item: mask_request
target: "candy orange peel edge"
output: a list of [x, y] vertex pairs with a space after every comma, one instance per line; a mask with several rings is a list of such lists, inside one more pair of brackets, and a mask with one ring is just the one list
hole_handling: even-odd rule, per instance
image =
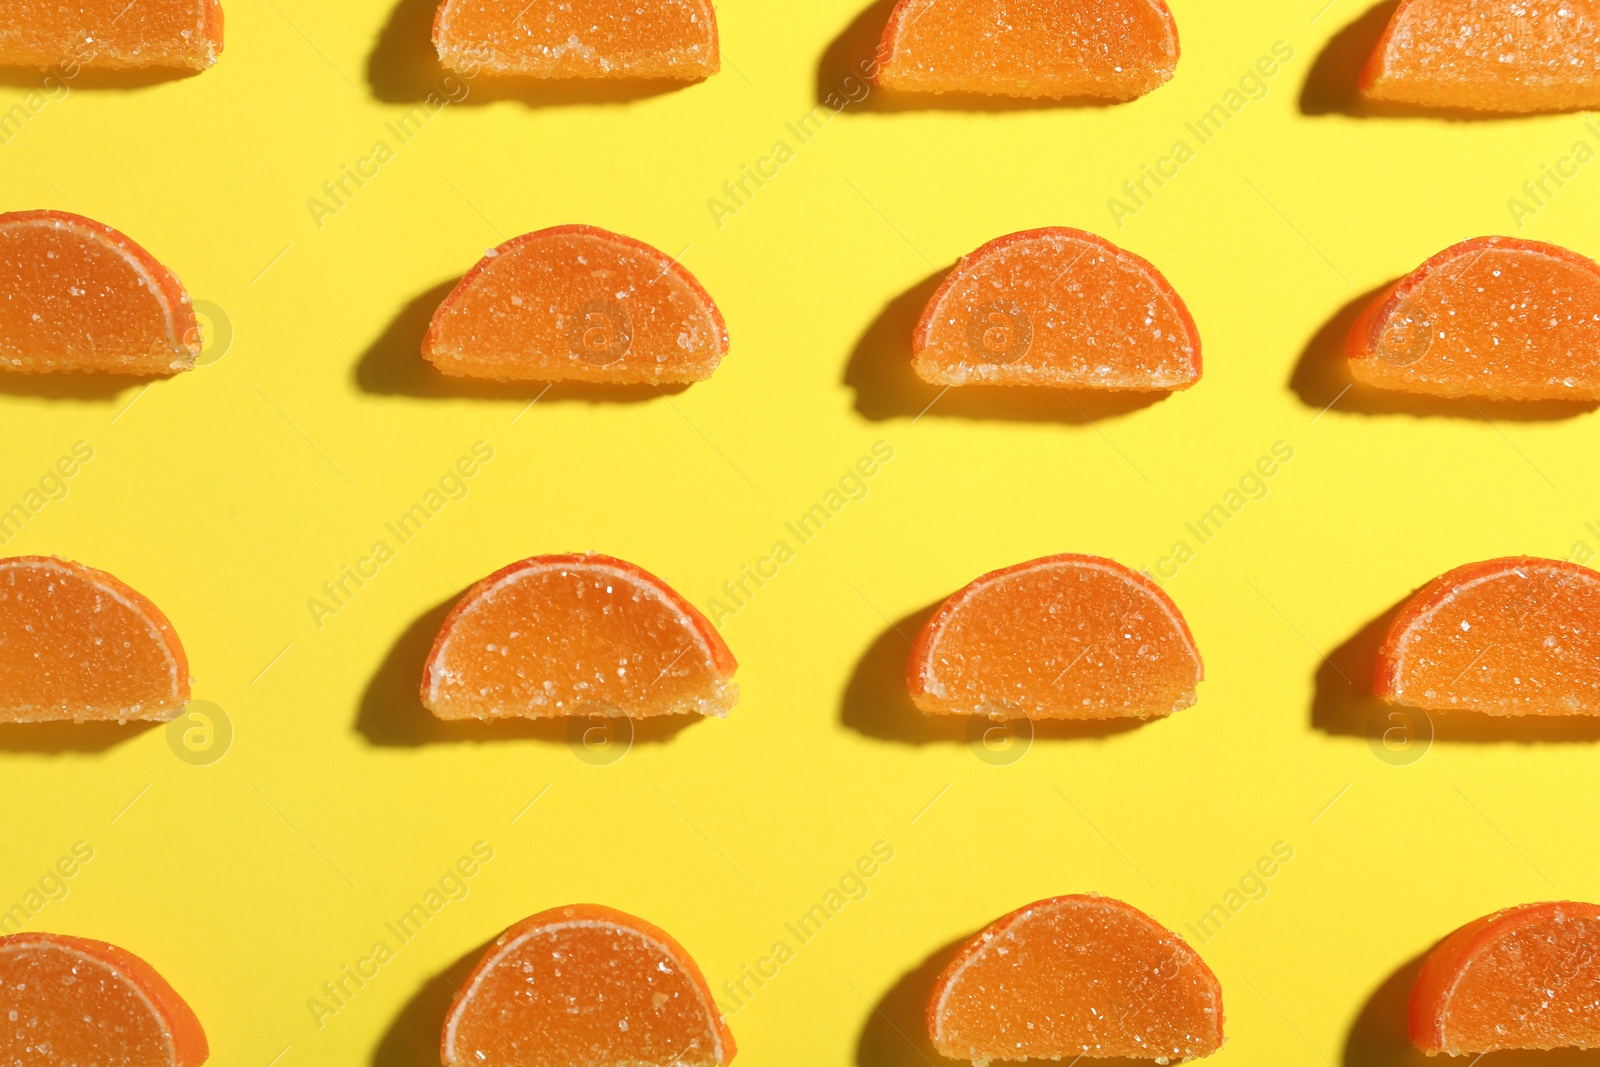
[[[927, 620], [913, 642], [907, 670], [907, 687], [914, 703], [924, 714], [985, 715], [992, 718], [1057, 718], [1082, 719], [1163, 717], [1195, 704], [1197, 686], [1204, 678], [1204, 665], [1184, 616], [1166, 593], [1148, 577], [1108, 558], [1067, 552], [1024, 562], [982, 575], [945, 600]], [[1017, 686], [1019, 678], [1005, 679], [1008, 696], [1030, 701], [1033, 707], [1019, 707], [1014, 699], [995, 704], [993, 693], [972, 694], [979, 681], [958, 667], [941, 669], [937, 661], [945, 635], [973, 601], [1007, 583], [1011, 589], [998, 589], [993, 603], [979, 607], [1015, 608], [1017, 598], [1036, 592], [1026, 583], [1011, 582], [1056, 570], [1090, 576], [1134, 603], [1153, 609], [1154, 632], [1144, 636], [1161, 638], [1184, 662], [1164, 664], [1170, 677], [1146, 688], [1128, 687], [1135, 698], [1120, 704], [1084, 696], [1070, 701], [1065, 696]], [[1076, 657], [1059, 656], [1064, 666], [1046, 686], [1052, 688], [1069, 677], [1076, 686], [1086, 673], [1124, 683], [1130, 681], [1125, 670], [1100, 670], [1103, 660], [1083, 663], [1097, 647], [1090, 643]], [[979, 648], [980, 670], [992, 672], [995, 662], [1004, 670], [1008, 659], [1017, 660], [1017, 629], [995, 625], [997, 650]], [[1043, 658], [1025, 656], [1013, 665], [1021, 679], [1029, 679]], [[1103, 630], [1126, 639], [1127, 611]]]
[[[22, 933], [0, 937], [0, 988], [14, 985], [8, 974], [24, 964], [23, 955], [32, 952], [37, 958], [60, 953], [72, 960], [67, 972], [79, 980], [73, 985], [76, 998], [61, 992], [60, 983], [41, 973], [37, 977], [50, 986], [42, 1000], [84, 1015], [93, 1015], [91, 1007], [82, 1003], [94, 979], [79, 973], [84, 966], [96, 968], [123, 993], [124, 1008], [146, 1015], [156, 1032], [144, 1036], [166, 1046], [160, 1058], [117, 1060], [129, 1067], [198, 1067], [208, 1059], [209, 1047], [201, 1024], [188, 1004], [150, 964], [127, 950], [96, 940], [45, 933]], [[72, 1049], [65, 1047], [74, 1035], [58, 1031], [49, 1041], [63, 1058], [28, 1062], [69, 1064], [87, 1051], [96, 1056], [105, 1055], [108, 1036], [90, 1020]], [[15, 1024], [0, 1030], [0, 1057], [4, 1057], [13, 1034], [31, 1044]], [[128, 1056], [129, 1035], [122, 1033], [123, 1055]], [[36, 964], [48, 965], [49, 959], [38, 958]], [[25, 988], [8, 996], [26, 995]], [[81, 1020], [73, 1019], [68, 1026], [78, 1026]], [[25, 987], [32, 974], [23, 977]], [[37, 1047], [26, 1051], [36, 1056]]]
[[[558, 7], [578, 21], [578, 25], [567, 27], [567, 36], [553, 43], [507, 41], [506, 56], [487, 39], [491, 27], [483, 23], [459, 33], [453, 20], [471, 21], [474, 17], [491, 23], [509, 7], [479, 0], [442, 0], [434, 15], [432, 39], [443, 66], [470, 75], [481, 73], [549, 79], [667, 79], [696, 82], [720, 71], [719, 33], [714, 8], [710, 0], [669, 0], [672, 7], [689, 10], [689, 25], [695, 32], [685, 34], [682, 26], [676, 27], [676, 42], [669, 46], [642, 47], [636, 39], [634, 55], [619, 54], [620, 41], [608, 42], [609, 54], [593, 43], [586, 44], [577, 34], [585, 17], [573, 14], [572, 8], [602, 7], [593, 0], [573, 0]], [[528, 33], [524, 20], [529, 6], [518, 5], [522, 9], [509, 27], [493, 26], [496, 35]], [[602, 12], [587, 15], [588, 30], [597, 30]], [[633, 17], [646, 16], [645, 7], [634, 6]], [[560, 28], [551, 31], [559, 39]], [[654, 0], [662, 8], [669, 4]]]
[[[1177, 391], [1191, 388], [1203, 376], [1202, 347], [1198, 328], [1184, 301], [1161, 272], [1147, 260], [1095, 234], [1075, 228], [1055, 226], [1021, 231], [993, 239], [959, 260], [927, 303], [913, 336], [913, 371], [930, 384], [950, 386], [983, 384], [1133, 391]], [[1149, 322], [1153, 308], [1161, 313], [1153, 332], [1165, 335], [1171, 350], [1163, 355], [1150, 351], [1159, 345], [1097, 347], [1111, 329], [1131, 333], [1141, 325], [1138, 314], [1119, 316], [1106, 310], [1105, 299], [1114, 293], [1146, 305], [1142, 317]], [[1006, 254], [1033, 251], [1035, 266], [1052, 275], [1047, 287], [984, 287], [984, 271], [1001, 269]], [[1080, 308], [1076, 316], [1057, 304], [1056, 290], [1081, 291], [1092, 281], [1100, 286], [1100, 332], [1095, 332]], [[1007, 341], [997, 347], [974, 329], [974, 315], [989, 308]], [[980, 296], [989, 297], [977, 307], [948, 307], [953, 302]], [[1126, 275], [1136, 275], [1149, 291], [1130, 293]], [[1069, 259], [1067, 246], [1081, 246]], [[1064, 321], [1074, 318], [1077, 334]], [[1090, 367], [1090, 358], [1105, 361]], [[1028, 339], [1016, 339], [1024, 329]]]
[[[729, 1065], [737, 1053], [736, 1043], [697, 964], [680, 943], [654, 924], [603, 905], [577, 904], [549, 909], [518, 922], [500, 935], [461, 985], [447, 1015], [441, 1035], [441, 1060], [445, 1067], [509, 1067], [513, 1060], [497, 1060], [477, 1048], [468, 1050], [475, 1043], [471, 1035], [462, 1032], [472, 1028], [474, 1004], [503, 962], [512, 961], [518, 950], [542, 932], [575, 929], [610, 929], [627, 934], [658, 960], [649, 973], [671, 975], [673, 968], [697, 1003], [686, 1014], [697, 1017], [700, 1033], [677, 1035], [683, 1046], [671, 1060], [645, 1061], [636, 1056], [609, 1056], [600, 1061], [591, 1060], [597, 1050], [592, 1044], [582, 1051], [586, 1059], [574, 1052], [572, 1062], [624, 1062], [649, 1067]], [[518, 1019], [508, 1025], [503, 1011], [485, 1027], [496, 1041], [515, 1041], [533, 1027], [532, 1020]], [[618, 1018], [606, 1018], [601, 1024], [613, 1042], [625, 1042], [621, 1034], [640, 1035], [643, 1027], [618, 1025]], [[615, 988], [605, 991], [621, 1011], [628, 996], [639, 997], [640, 990]], [[659, 988], [651, 996], [651, 1004], [657, 1013], [670, 1002], [671, 996]], [[709, 1042], [709, 1058], [689, 1056], [702, 1036]], [[529, 1033], [529, 1040], [548, 1041], [548, 1034]], [[588, 999], [581, 993], [568, 993], [573, 1000]], [[581, 971], [581, 965], [575, 960], [569, 971]], [[558, 1056], [568, 1050], [545, 1048]], [[532, 1011], [527, 1001], [522, 1009]]]

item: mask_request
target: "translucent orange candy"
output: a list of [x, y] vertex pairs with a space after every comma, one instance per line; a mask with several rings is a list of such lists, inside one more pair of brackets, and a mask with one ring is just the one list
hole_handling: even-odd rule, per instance
[[62, 371], [160, 375], [191, 369], [202, 346], [198, 323], [186, 291], [174, 275], [130, 239], [110, 227], [70, 213], [54, 211], [26, 211], [0, 214], [0, 370], [27, 373]]
[[171, 721], [183, 708], [190, 696], [190, 676], [186, 655], [170, 623], [153, 603], [109, 574], [69, 561], [39, 555], [0, 559], [0, 722], [115, 720]]
[[717, 25], [712, 0], [537, 0], [509, 3], [498, 0], [443, 0], [435, 16], [433, 39], [443, 65], [457, 71], [553, 78], [620, 78], [698, 80], [717, 73], [720, 67]]
[[44, 67], [59, 66], [71, 71], [80, 66], [116, 69], [162, 67], [205, 69], [213, 65], [223, 48], [223, 14], [218, 0], [75, 0], [6, 0], [0, 31], [0, 65]]
[[1499, 400], [1600, 400], [1600, 265], [1565, 248], [1540, 242], [1493, 236], [1469, 240], [1440, 252], [1377, 298], [1354, 323], [1345, 347], [1354, 379], [1384, 388], [1449, 397], [1473, 396]]
[[1513, 112], [1578, 109], [1600, 106], [1600, 4], [1593, 0], [1532, 0], [1402, 0], [1363, 72], [1360, 89], [1369, 99], [1434, 108]]
[[498, 380], [581, 381], [626, 384], [686, 383], [708, 379], [728, 350], [727, 330], [718, 308], [693, 275], [669, 256], [643, 243], [593, 226], [567, 225], [526, 234], [491, 250], [461, 281], [437, 309], [423, 343], [423, 354], [445, 374]]
[[0, 1063], [22, 1067], [198, 1067], [209, 1058], [208, 1041], [192, 1009], [149, 964], [123, 949], [99, 941], [42, 933], [24, 933], [0, 938]]
[[596, 714], [635, 717], [690, 713], [722, 717], [738, 700], [734, 656], [709, 621], [665, 583], [631, 563], [599, 554], [537, 556], [508, 566], [475, 585], [451, 611], [438, 634], [421, 682], [422, 703], [441, 719], [549, 718]]
[[440, 1056], [445, 1067], [527, 1067], [533, 1065], [599, 1067], [716, 1067], [730, 1063], [736, 1052], [734, 1040], [716, 1008], [708, 984], [687, 952], [669, 935], [652, 924], [601, 905], [579, 904], [545, 911], [517, 923], [498, 938], [460, 988], [445, 1021]]
[[1059, 99], [1082, 97], [1124, 101], [1145, 95], [1173, 77], [1180, 51], [1176, 22], [1163, 0], [899, 0], [889, 19], [879, 51], [878, 85], [897, 91], [942, 93], [949, 92]]
[[920, 378], [937, 385], [995, 384], [1056, 386], [1060, 388], [1149, 391], [1186, 389], [1201, 378], [1200, 336], [1185, 304], [1160, 273], [1149, 262], [1090, 233], [1065, 227], [1052, 227], [1011, 234], [988, 243], [962, 259], [943, 282], [924, 311], [913, 340], [913, 368]]
[[1412, 1044], [1427, 1052], [1461, 1056], [1510, 1049], [1600, 1048], [1600, 907], [1589, 903], [1557, 902], [1521, 905], [1475, 920], [1451, 934], [1429, 954], [1420, 972], [1410, 1000], [1409, 1025]]
[[1376, 693], [1388, 702], [1431, 710], [1467, 710], [1502, 715], [1600, 715], [1600, 574], [1576, 564], [1529, 557], [1508, 557], [1463, 566], [1438, 577], [1407, 601], [1391, 625], [1380, 653], [1375, 679]]
[[1205, 962], [1180, 938], [1142, 912], [1118, 900], [1091, 894], [1058, 897], [1036, 902], [1003, 917], [967, 942], [937, 980], [928, 1007], [928, 1028], [935, 1048], [941, 1056], [983, 1064], [990, 1060], [1136, 1058], [1163, 1062], [1206, 1056], [1222, 1047], [1224, 1016], [1220, 984]]
[[908, 669], [908, 687], [916, 707], [928, 714], [986, 715], [995, 718], [1091, 719], [1163, 716], [1193, 705], [1204, 668], [1183, 616], [1167, 595], [1147, 577], [1107, 558], [1063, 553], [987, 573], [948, 599], [926, 622], [914, 642]]

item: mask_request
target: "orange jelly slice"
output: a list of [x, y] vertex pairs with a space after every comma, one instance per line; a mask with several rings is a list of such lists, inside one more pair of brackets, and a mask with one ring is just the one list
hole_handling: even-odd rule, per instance
[[0, 214], [0, 369], [23, 373], [62, 371], [160, 375], [191, 369], [201, 347], [201, 333], [188, 295], [176, 276], [131, 240], [111, 227], [71, 213], [39, 210]]
[[0, 559], [0, 721], [172, 720], [182, 709], [190, 697], [190, 676], [186, 655], [169, 621], [153, 603], [109, 574], [69, 561], [39, 555]]
[[1375, 680], [1377, 694], [1390, 703], [1436, 710], [1467, 710], [1502, 715], [1600, 715], [1600, 574], [1572, 563], [1528, 557], [1510, 557], [1466, 565], [1436, 578], [1409, 600], [1395, 618], [1380, 651]]
[[532, 0], [528, 3], [499, 0], [443, 0], [435, 16], [433, 39], [443, 65], [462, 72], [556, 78], [703, 79], [721, 69], [717, 25], [712, 0]]
[[1473, 396], [1499, 400], [1600, 400], [1600, 264], [1564, 248], [1534, 241], [1494, 236], [1472, 239], [1440, 252], [1379, 296], [1354, 323], [1345, 347], [1354, 379], [1383, 388], [1448, 397]]
[[420, 685], [423, 704], [441, 719], [547, 718], [592, 715], [639, 717], [689, 713], [722, 717], [737, 703], [736, 660], [710, 622], [664, 582], [631, 563], [598, 554], [537, 556], [508, 566], [475, 585], [450, 612], [437, 637]]
[[996, 921], [966, 943], [937, 980], [928, 1005], [928, 1026], [933, 1045], [942, 1056], [973, 1061], [1126, 1057], [1164, 1062], [1206, 1056], [1222, 1047], [1224, 1017], [1220, 984], [1205, 962], [1180, 938], [1142, 912], [1118, 900], [1093, 894], [1062, 896], [1033, 903]]
[[913, 643], [907, 682], [914, 704], [925, 713], [1038, 718], [1087, 719], [1163, 716], [1194, 705], [1204, 666], [1182, 615], [1167, 595], [1147, 577], [1107, 558], [1065, 553], [1024, 563], [983, 575], [944, 602], [928, 620]]
[[149, 964], [126, 950], [99, 941], [42, 933], [24, 933], [0, 938], [0, 1063], [30, 1067], [198, 1067], [208, 1059], [208, 1042], [198, 1020], [188, 1005]]
[[437, 309], [423, 343], [423, 354], [445, 374], [499, 380], [581, 381], [622, 384], [686, 383], [708, 379], [728, 350], [727, 330], [718, 308], [693, 275], [670, 257], [641, 242], [595, 227], [570, 224], [527, 234], [491, 250], [461, 281]]
[[1410, 1000], [1409, 1025], [1412, 1044], [1429, 1053], [1443, 1052], [1456, 1056], [1510, 1049], [1600, 1048], [1600, 907], [1590, 903], [1553, 902], [1521, 905], [1478, 919], [1455, 931], [1429, 954], [1420, 972]]
[[440, 1058], [446, 1067], [715, 1067], [730, 1063], [736, 1052], [734, 1039], [716, 1008], [708, 984], [687, 952], [667, 933], [645, 921], [604, 906], [579, 904], [545, 911], [517, 923], [498, 938], [460, 988], [443, 1027]]
[[223, 47], [223, 13], [217, 0], [71, 0], [7, 0], [0, 28], [0, 65], [46, 67], [59, 66], [70, 72], [81, 66], [115, 69], [169, 67], [203, 70], [213, 65]]
[[1200, 336], [1185, 304], [1157, 269], [1140, 257], [1088, 232], [1064, 227], [1053, 227], [1011, 234], [988, 243], [962, 259], [943, 282], [924, 311], [913, 340], [913, 368], [920, 378], [937, 385], [1038, 385], [1077, 389], [1154, 391], [1187, 389], [1201, 378]]
[[1402, 0], [1363, 72], [1360, 87], [1369, 99], [1424, 107], [1502, 112], [1522, 112], [1587, 108], [1600, 105], [1600, 4], [1593, 0], [1560, 0], [1556, 2], [1521, 2], [1517, 0]]
[[1180, 51], [1176, 22], [1163, 0], [899, 0], [889, 19], [879, 51], [878, 85], [897, 91], [942, 93], [949, 92], [1061, 99], [1081, 97], [1125, 101], [1145, 95], [1173, 77]]

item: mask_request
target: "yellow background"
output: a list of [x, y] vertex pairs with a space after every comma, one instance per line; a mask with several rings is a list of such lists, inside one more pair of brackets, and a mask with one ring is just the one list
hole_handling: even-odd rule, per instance
[[[79, 840], [95, 855], [28, 927], [109, 939], [149, 959], [196, 1008], [220, 1065], [427, 1064], [460, 962], [515, 919], [566, 901], [600, 901], [655, 920], [688, 946], [717, 990], [788, 939], [796, 954], [732, 1019], [743, 1064], [909, 1064], [929, 956], [1008, 910], [1045, 895], [1094, 890], [1133, 902], [1198, 944], [1225, 988], [1229, 1042], [1218, 1065], [1407, 1063], [1393, 1026], [1410, 959], [1459, 923], [1516, 901], [1598, 897], [1594, 730], [1438, 725], [1432, 748], [1373, 746], [1365, 706], [1338, 678], [1361, 673], [1361, 630], [1416, 586], [1456, 564], [1515, 552], [1565, 557], [1600, 515], [1594, 414], [1417, 406], [1338, 394], [1330, 351], [1356, 298], [1466, 236], [1517, 232], [1506, 201], [1588, 134], [1580, 114], [1486, 121], [1352, 114], [1338, 87], [1374, 23], [1359, 0], [1174, 0], [1184, 51], [1175, 81], [1129, 106], [896, 110], [874, 96], [834, 117], [804, 146], [787, 130], [868, 46], [888, 13], [850, 0], [719, 5], [724, 71], [705, 83], [654, 95], [504, 93], [480, 79], [402, 146], [384, 127], [445, 81], [427, 45], [432, 0], [228, 0], [226, 52], [211, 72], [177, 79], [75, 79], [0, 147], [0, 205], [71, 209], [122, 228], [226, 313], [235, 337], [221, 361], [153, 385], [0, 380], [0, 506], [10, 507], [78, 440], [95, 456], [4, 550], [61, 555], [109, 570], [158, 602], [184, 638], [200, 698], [224, 708], [236, 734], [223, 760], [199, 767], [176, 758], [165, 729], [15, 728], [0, 730], [0, 907], [9, 907]], [[724, 627], [744, 697], [730, 718], [641, 736], [617, 763], [585, 763], [560, 729], [430, 727], [412, 689], [441, 604], [492, 569], [530, 554], [592, 548], [639, 562], [703, 607], [881, 440], [894, 459]], [[1198, 705], [1169, 720], [1121, 731], [1044, 731], [1016, 761], [912, 717], [898, 687], [904, 620], [984, 571], [1047, 553], [1083, 550], [1149, 568], [1279, 440], [1295, 457], [1168, 581], [1208, 665]], [[926, 412], [901, 363], [929, 277], [993, 236], [1050, 223], [1094, 229], [1155, 262], [1189, 303], [1205, 342], [1205, 378], [1192, 390], [1142, 408], [943, 398]], [[505, 237], [566, 221], [602, 224], [682, 256], [725, 311], [733, 349], [712, 381], [666, 396], [444, 388], [414, 353], [438, 290]], [[306, 605], [480, 440], [495, 456], [413, 541], [320, 628]], [[307, 1004], [479, 840], [495, 857], [337, 1013], [316, 1021]], [[1295, 57], [1121, 229], [1106, 206], [1282, 41]], [[1526, 221], [1523, 235], [1600, 253], [1597, 163]], [[895, 857], [803, 948], [784, 930], [880, 840]], [[1189, 929], [1280, 841], [1294, 857], [1205, 945]], [[307, 203], [382, 138], [396, 156], [319, 228]], [[783, 139], [795, 156], [720, 228], [706, 202]], [[11, 72], [0, 105], [24, 100], [35, 74]]]

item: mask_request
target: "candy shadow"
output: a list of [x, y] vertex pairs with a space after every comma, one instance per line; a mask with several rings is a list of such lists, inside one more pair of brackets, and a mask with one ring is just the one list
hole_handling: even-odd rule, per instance
[[871, 82], [871, 74], [876, 71], [882, 38], [896, 0], [879, 0], [856, 17], [826, 48], [817, 65], [815, 94], [817, 102], [838, 111], [886, 113], [928, 111], [1004, 112], [1080, 108], [1109, 108], [1132, 102], [1110, 101], [1098, 98], [1036, 99], [969, 93], [906, 93], [881, 88]]
[[1069, 390], [1047, 387], [975, 385], [948, 388], [925, 383], [911, 370], [913, 335], [924, 310], [948, 272], [941, 269], [890, 301], [869, 326], [851, 353], [842, 381], [856, 392], [855, 409], [872, 421], [921, 416], [989, 420], [1086, 424], [1134, 412], [1169, 398], [1169, 393], [1112, 392], [1096, 390]]
[[50, 755], [99, 753], [120, 745], [164, 724], [144, 721], [131, 721], [125, 724], [103, 721], [81, 723], [67, 722], [11, 723], [0, 724], [0, 752], [19, 754]]
[[1373, 619], [1329, 654], [1315, 672], [1312, 711], [1312, 727], [1330, 735], [1381, 738], [1390, 727], [1400, 727], [1415, 736], [1418, 721], [1431, 723], [1432, 741], [1448, 743], [1501, 743], [1600, 742], [1600, 716], [1500, 716], [1468, 711], [1430, 712], [1386, 704], [1372, 691], [1378, 656], [1391, 625], [1409, 599], [1409, 595]]
[[[459, 597], [451, 597], [418, 617], [391, 647], [362, 695], [355, 728], [373, 747], [419, 747], [432, 744], [491, 743], [529, 739], [553, 745], [571, 745], [573, 724], [591, 724], [590, 718], [517, 719], [492, 722], [474, 720], [448, 721], [439, 719], [421, 705], [420, 682], [437, 634]], [[667, 743], [704, 717], [696, 715], [673, 715], [632, 721], [634, 745]]]
[[371, 1067], [439, 1067], [441, 1034], [445, 1018], [459, 988], [464, 984], [472, 970], [493, 944], [496, 938], [490, 938], [426, 981], [401, 1009], [382, 1036], [369, 1061]]
[[155, 376], [151, 377], [86, 373], [35, 373], [25, 374], [0, 371], [0, 395], [22, 396], [53, 400], [98, 401], [112, 401], [123, 393], [154, 382], [166, 380], [169, 376]]
[[81, 67], [77, 75], [69, 79], [51, 71], [43, 71], [31, 66], [0, 66], [0, 86], [25, 90], [34, 89], [47, 93], [55, 91], [54, 87], [46, 88], [43, 79], [48, 75], [72, 91], [87, 90], [104, 90], [119, 91], [140, 89], [173, 82], [184, 81], [204, 73], [190, 68], [153, 68], [126, 70], [115, 70]]
[[[912, 703], [907, 686], [907, 671], [912, 642], [926, 621], [940, 607], [941, 600], [900, 618], [878, 635], [855, 665], [841, 701], [841, 722], [845, 727], [868, 737], [915, 746], [930, 744], [968, 744], [973, 721], [984, 721], [965, 716], [925, 715]], [[1071, 740], [1104, 738], [1134, 730], [1150, 720], [1129, 719], [1085, 720], [1036, 720], [1033, 724], [1035, 739]]]
[[1335, 34], [1314, 61], [1302, 89], [1298, 105], [1302, 113], [1311, 116], [1335, 114], [1366, 118], [1422, 118], [1453, 122], [1481, 123], [1525, 119], [1527, 114], [1486, 112], [1467, 109], [1421, 107], [1416, 105], [1366, 100], [1359, 90], [1361, 71], [1379, 43], [1399, 4], [1398, 0], [1383, 0]]
[[612, 385], [595, 383], [526, 381], [506, 382], [444, 375], [421, 354], [421, 345], [435, 310], [460, 280], [454, 279], [433, 286], [405, 304], [381, 334], [363, 353], [353, 373], [358, 387], [367, 394], [415, 396], [433, 398], [464, 398], [521, 400], [538, 400], [540, 404], [583, 402], [595, 404], [622, 404], [643, 402], [676, 395], [689, 387], [682, 383], [651, 385]]
[[1369, 290], [1348, 303], [1318, 329], [1302, 351], [1288, 384], [1306, 406], [1322, 412], [1375, 416], [1405, 415], [1499, 422], [1556, 421], [1573, 418], [1594, 411], [1600, 404], [1593, 401], [1518, 401], [1437, 397], [1379, 388], [1356, 382], [1351, 375], [1344, 345], [1359, 315], [1392, 285], [1392, 281]]
[[450, 101], [453, 106], [486, 104], [504, 100], [518, 101], [532, 108], [584, 105], [625, 104], [679, 91], [699, 83], [672, 79], [549, 79], [481, 74], [470, 78], [442, 67], [432, 40], [432, 28], [438, 0], [398, 0], [367, 59], [366, 78], [374, 98], [385, 103], [422, 103], [431, 98]]

